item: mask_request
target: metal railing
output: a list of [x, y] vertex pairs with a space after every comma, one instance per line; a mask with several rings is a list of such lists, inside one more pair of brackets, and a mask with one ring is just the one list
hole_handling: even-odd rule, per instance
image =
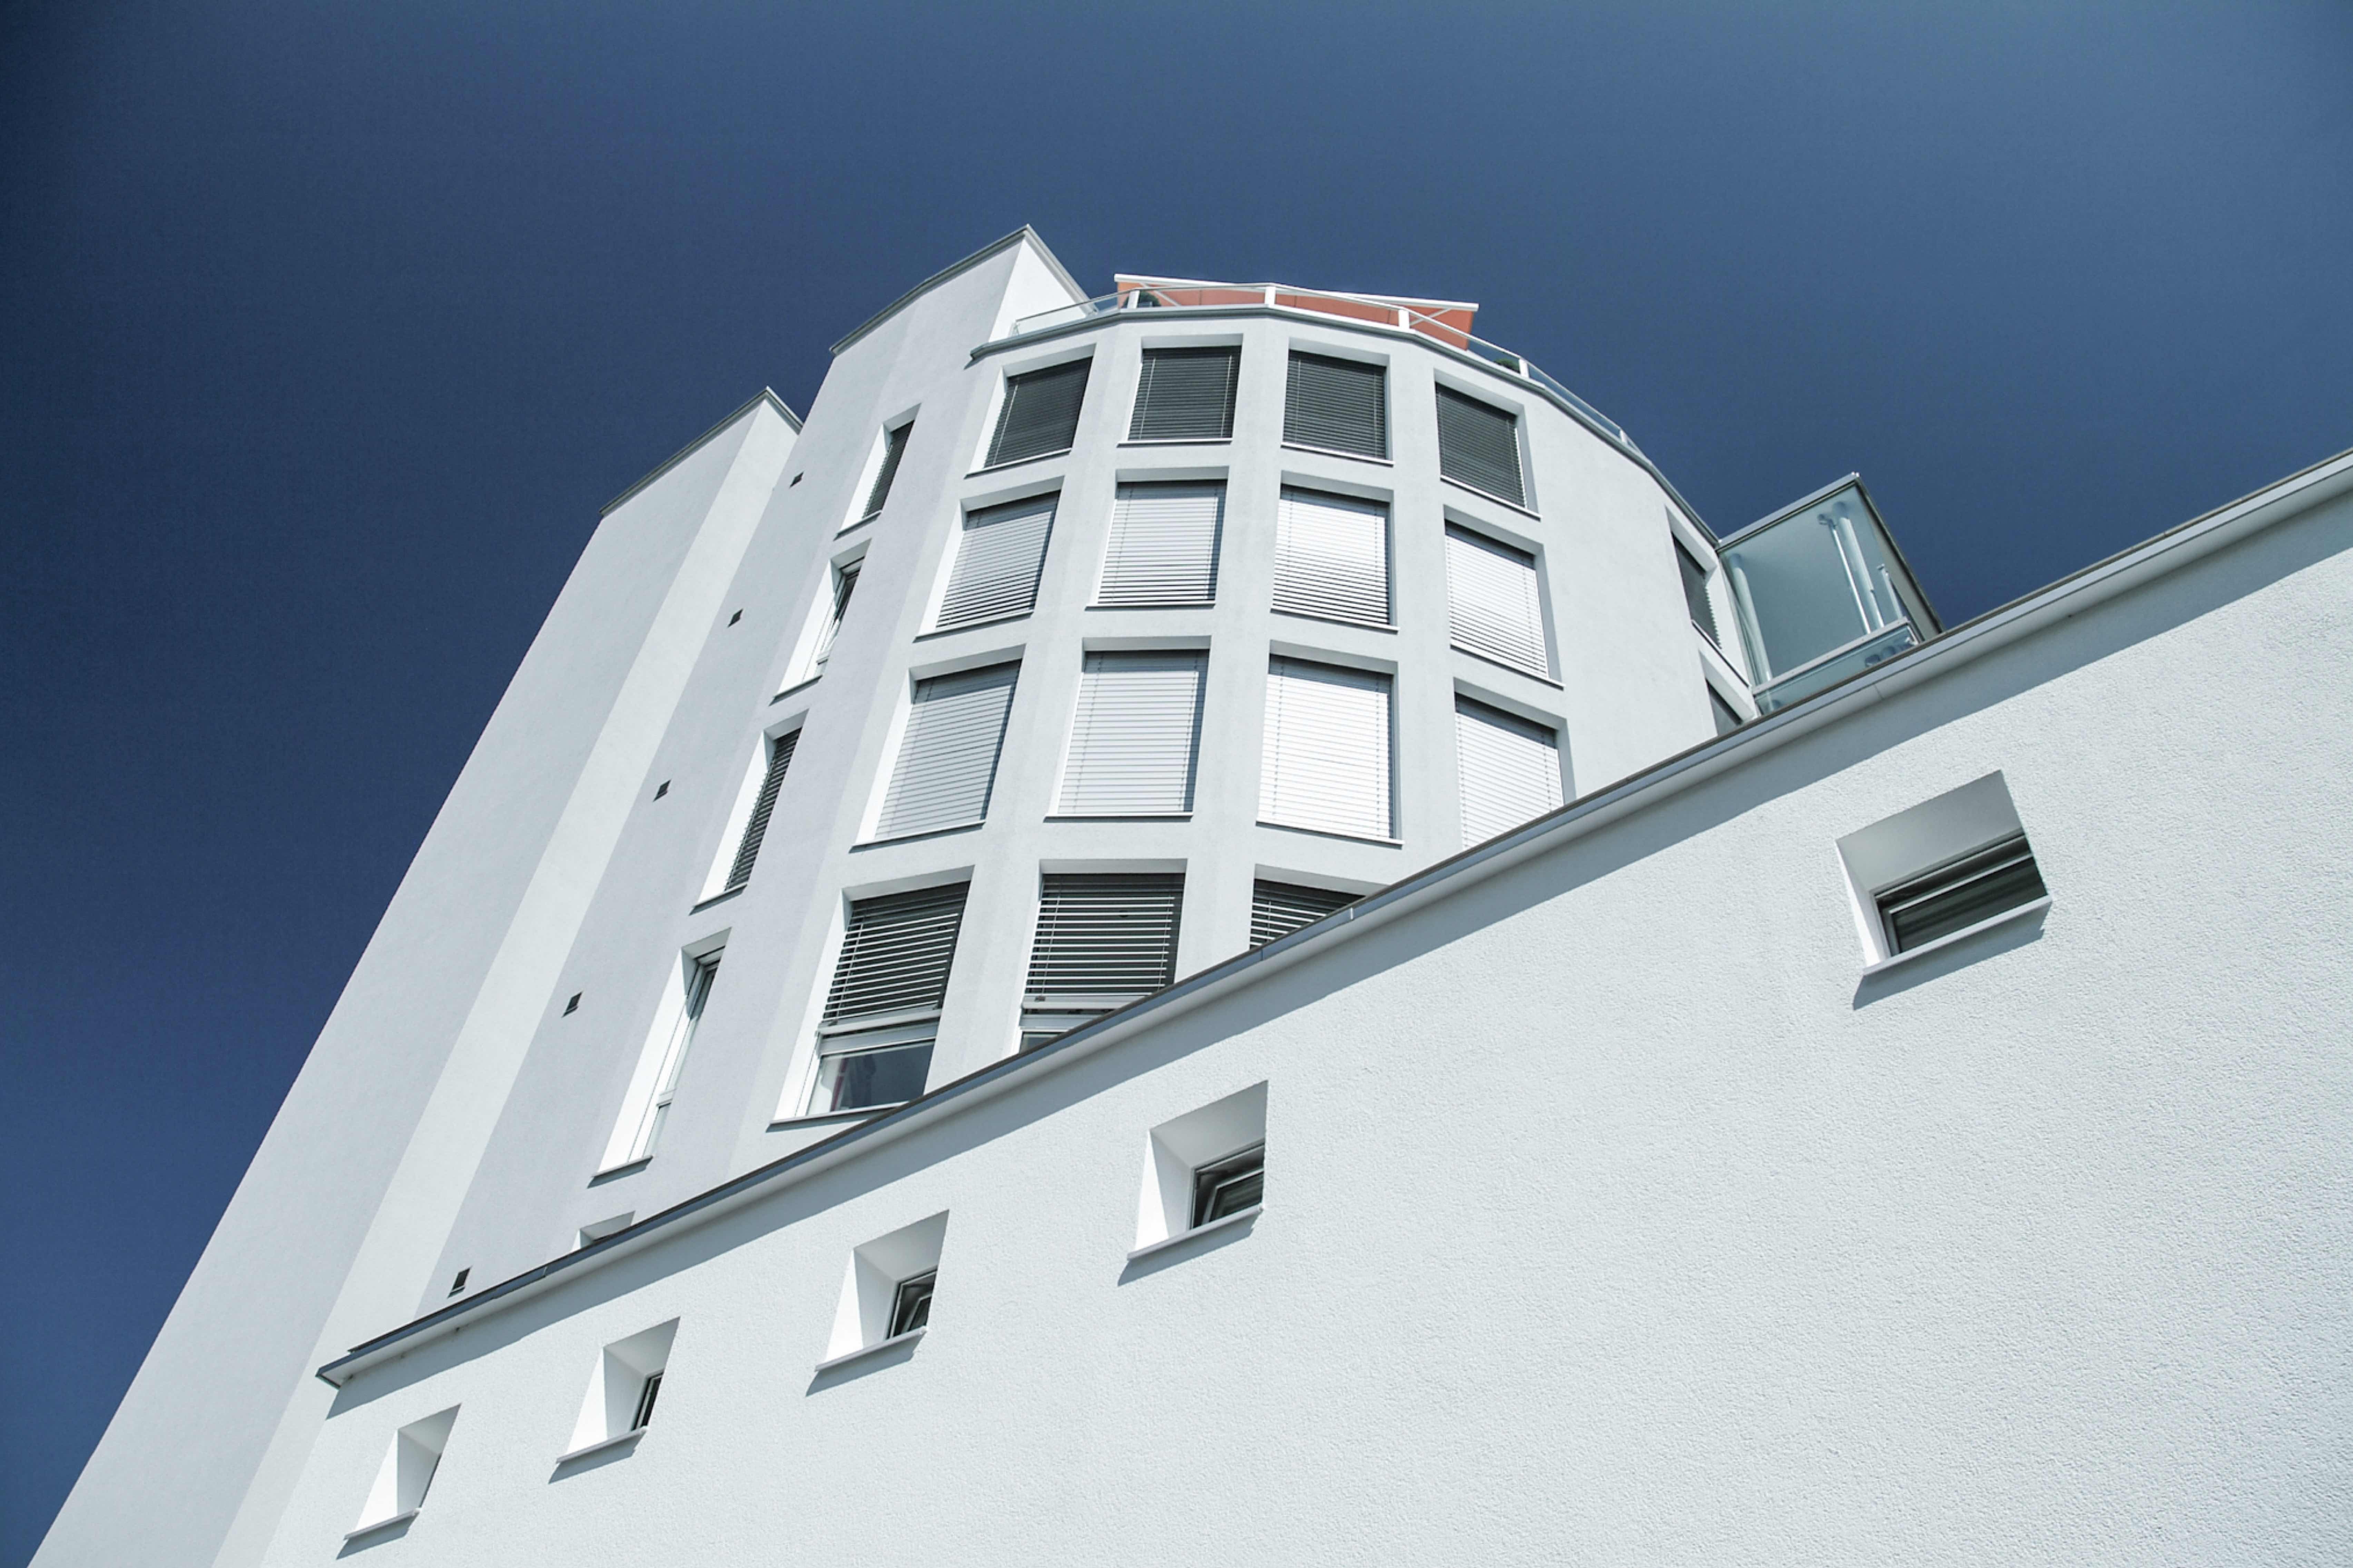
[[1597, 425], [1617, 441], [1630, 447], [1632, 444], [1621, 426], [1523, 356], [1473, 335], [1466, 329], [1472, 314], [1468, 309], [1425, 311], [1381, 299], [1274, 284], [1189, 283], [1181, 285], [1134, 284], [1114, 292], [1015, 320], [1008, 335], [1018, 336], [1124, 311], [1150, 310], [1223, 310], [1258, 308], [1295, 310], [1334, 316], [1367, 325], [1416, 333], [1539, 386]]

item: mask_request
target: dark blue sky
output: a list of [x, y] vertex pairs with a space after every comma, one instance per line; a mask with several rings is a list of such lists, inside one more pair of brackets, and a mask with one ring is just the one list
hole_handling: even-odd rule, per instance
[[0, 10], [0, 1023], [7, 1268], [0, 1281], [0, 1563], [27, 1556], [129, 1381], [406, 863], [607, 499], [765, 384], [806, 409], [835, 339], [925, 274], [1028, 221], [1092, 289], [1122, 269], [1476, 299], [1483, 333], [1532, 357], [1625, 425], [1720, 531], [1859, 468], [1948, 621], [1970, 616], [2353, 442], [2353, 6], [2312, 5], [1633, 6], [980, 8], [438, 5], [203, 7], [17, 1]]

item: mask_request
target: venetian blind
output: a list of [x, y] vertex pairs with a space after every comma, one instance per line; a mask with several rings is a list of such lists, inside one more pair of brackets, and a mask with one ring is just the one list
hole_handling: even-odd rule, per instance
[[853, 901], [822, 1021], [824, 1027], [852, 1020], [910, 1014], [937, 1013], [943, 1004], [969, 885], [961, 883]]
[[1392, 838], [1390, 677], [1278, 657], [1271, 661], [1264, 728], [1260, 817], [1267, 822], [1356, 837]]
[[1262, 947], [1357, 900], [1358, 895], [1321, 888], [1260, 879], [1253, 882], [1250, 940], [1251, 948]]
[[1128, 440], [1222, 440], [1231, 437], [1240, 353], [1238, 347], [1152, 349], [1144, 352]]
[[1025, 614], [1031, 610], [1055, 515], [1058, 496], [1051, 494], [966, 513], [934, 629], [944, 629]]
[[1362, 623], [1388, 625], [1390, 612], [1387, 508], [1378, 503], [1286, 486], [1279, 498], [1272, 605], [1276, 609]]
[[1478, 844], [1556, 808], [1563, 803], [1561, 771], [1556, 731], [1460, 696], [1456, 704], [1456, 731], [1463, 837], [1465, 845]]
[[1106, 1005], [1161, 989], [1173, 983], [1184, 881], [1182, 874], [1048, 874], [1043, 879], [1039, 922], [1025, 984], [1025, 1001], [1096, 999], [1096, 1005]]
[[1440, 471], [1443, 476], [1520, 506], [1525, 500], [1515, 416], [1440, 384], [1437, 389]]
[[1383, 366], [1310, 353], [1293, 353], [1289, 358], [1283, 440], [1288, 443], [1383, 458], [1388, 457], [1386, 409], [1386, 372]]
[[1058, 810], [1063, 815], [1117, 816], [1185, 813], [1191, 809], [1206, 656], [1199, 652], [1145, 652], [1087, 653]]
[[1549, 673], [1535, 560], [1529, 553], [1451, 524], [1446, 528], [1446, 553], [1451, 640], [1456, 646], [1543, 677]]
[[1214, 600], [1225, 485], [1220, 483], [1137, 483], [1118, 486], [1098, 604], [1108, 605], [1207, 605]]
[[781, 786], [797, 749], [800, 731], [797, 729], [776, 738], [771, 744], [767, 766], [744, 832], [723, 890], [733, 891], [747, 885], [770, 822]]
[[877, 825], [876, 837], [884, 838], [980, 822], [987, 815], [997, 758], [1019, 667], [1012, 663], [921, 680], [916, 685], [898, 758]]
[[993, 467], [1067, 450], [1072, 446], [1092, 361], [1083, 359], [1029, 374], [1009, 377], [985, 466]]

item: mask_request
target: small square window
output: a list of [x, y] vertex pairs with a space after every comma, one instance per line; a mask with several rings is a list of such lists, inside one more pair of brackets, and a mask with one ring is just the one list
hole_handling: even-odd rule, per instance
[[819, 1366], [821, 1372], [880, 1348], [907, 1341], [928, 1327], [948, 1216], [944, 1211], [857, 1247], [851, 1253], [831, 1333]]
[[407, 1520], [421, 1508], [442, 1458], [459, 1410], [455, 1406], [403, 1426], [396, 1433], [353, 1530], [345, 1536], [346, 1542]]
[[2009, 917], [2029, 912], [2048, 904], [2048, 889], [2002, 775], [1996, 772], [1838, 839], [1869, 969], [1946, 942]]
[[650, 1423], [679, 1323], [675, 1319], [605, 1346], [593, 1373], [567, 1450], [558, 1463], [637, 1437]]
[[1251, 1214], [1263, 1203], [1267, 1086], [1261, 1082], [1153, 1128], [1147, 1136], [1134, 1254], [1157, 1249], [1203, 1227]]

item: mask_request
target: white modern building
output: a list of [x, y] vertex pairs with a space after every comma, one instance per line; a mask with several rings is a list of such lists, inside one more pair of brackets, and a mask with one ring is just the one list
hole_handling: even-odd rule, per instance
[[1092, 299], [1027, 229], [934, 276], [843, 340], [806, 424], [763, 393], [608, 507], [37, 1562], [68, 1564], [1436, 1562], [2353, 1561], [2353, 456], [2336, 458], [1960, 627], [1943, 627], [1855, 479], [1719, 538], [1620, 428], [1531, 363], [1475, 336], [1470, 303], [1134, 276]]

